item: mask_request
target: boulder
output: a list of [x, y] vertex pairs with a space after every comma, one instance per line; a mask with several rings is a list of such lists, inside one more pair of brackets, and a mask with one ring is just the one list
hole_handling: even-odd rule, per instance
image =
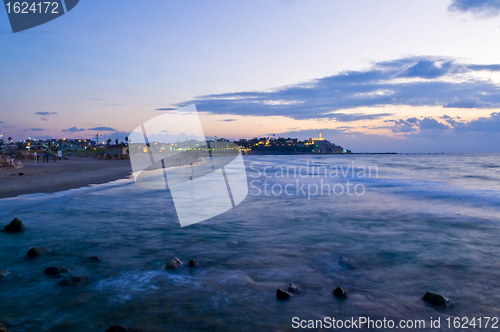
[[348, 293], [346, 289], [339, 286], [338, 287], [334, 289], [332, 293], [337, 297], [340, 298], [344, 298], [344, 299], [348, 297]]
[[24, 231], [24, 227], [25, 228], [22, 222], [22, 221], [17, 218], [14, 218], [9, 225], [8, 225], [4, 227], [4, 231], [7, 232], [11, 233], [20, 232]]
[[278, 289], [276, 295], [278, 300], [288, 300], [292, 298], [293, 296], [292, 294], [288, 292], [281, 289]]
[[87, 258], [88, 261], [97, 262], [101, 261], [101, 258], [97, 256], [92, 256]]
[[430, 292], [425, 292], [427, 293], [423, 296], [423, 300], [432, 304], [439, 306], [449, 306], [453, 304], [453, 301], [438, 294]]
[[9, 332], [5, 327], [4, 325], [0, 324], [0, 332]]
[[356, 269], [356, 263], [352, 260], [346, 257], [342, 256], [339, 259], [339, 261], [340, 265], [350, 270], [352, 270]]
[[0, 272], [0, 279], [3, 278], [7, 277], [9, 274], [9, 272], [5, 269], [1, 269]]
[[63, 273], [68, 273], [71, 271], [64, 267], [49, 267], [44, 270], [44, 274], [46, 275], [53, 276], [58, 276]]
[[176, 269], [182, 266], [184, 264], [177, 258], [175, 257], [169, 261], [166, 265], [166, 269], [171, 270]]
[[189, 266], [192, 267], [198, 267], [200, 266], [197, 261], [196, 261], [193, 259], [192, 258], [189, 262]]
[[120, 326], [113, 326], [109, 328], [105, 331], [108, 332], [128, 332], [128, 329], [124, 328], [126, 327]]
[[300, 290], [297, 285], [296, 285], [292, 283], [291, 282], [288, 288], [288, 292], [292, 293], [296, 293], [300, 292]]
[[37, 257], [45, 254], [50, 252], [51, 251], [47, 248], [43, 247], [33, 247], [27, 252], [27, 256], [31, 258]]
[[87, 283], [89, 279], [89, 275], [73, 275], [75, 276], [70, 276], [66, 277], [57, 283], [58, 285], [63, 286], [77, 286], [82, 285]]

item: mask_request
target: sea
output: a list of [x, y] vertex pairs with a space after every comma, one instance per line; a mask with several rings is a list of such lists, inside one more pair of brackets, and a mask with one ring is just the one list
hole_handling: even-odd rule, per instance
[[[376, 155], [339, 155], [245, 156], [249, 195], [240, 204], [216, 217], [185, 227], [180, 226], [170, 192], [165, 189], [142, 189], [130, 179], [49, 194], [33, 194], [0, 200], [0, 218], [6, 226], [15, 216], [23, 221], [27, 230], [19, 234], [0, 233], [0, 269], [7, 269], [10, 275], [0, 280], [0, 320], [11, 332], [66, 331], [104, 331], [111, 326], [135, 327], [139, 331], [294, 331], [301, 327], [311, 330], [347, 330], [344, 324], [363, 318], [374, 325], [364, 324], [351, 329], [388, 331], [391, 320], [401, 331], [413, 329], [398, 327], [402, 321], [423, 331], [480, 331], [500, 329], [500, 154], [416, 154]], [[42, 272], [49, 266], [66, 266], [72, 275], [89, 275], [88, 284], [64, 288], [56, 283], [63, 277], [48, 277]], [[436, 306], [421, 299], [428, 290], [453, 300], [452, 306]], [[165, 265], [174, 256], [186, 263], [194, 258], [201, 266], [191, 269], [187, 264], [175, 270], [166, 270]], [[287, 290], [291, 282], [301, 290], [288, 300], [280, 301], [276, 297], [277, 288]], [[34, 259], [27, 258], [26, 251], [35, 246], [46, 246], [52, 252]], [[332, 292], [338, 285], [348, 291], [347, 299], [337, 298]], [[100, 256], [100, 262], [87, 260], [92, 256]], [[334, 318], [337, 325], [329, 327]]]

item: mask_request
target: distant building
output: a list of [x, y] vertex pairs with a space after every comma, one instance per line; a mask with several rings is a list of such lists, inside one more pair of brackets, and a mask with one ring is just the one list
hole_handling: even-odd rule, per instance
[[309, 140], [309, 144], [312, 145], [312, 153], [325, 154], [331, 154], [344, 153], [344, 149], [340, 146], [338, 146], [323, 138], [321, 132], [319, 134], [319, 138], [312, 138]]
[[125, 143], [121, 143], [117, 145], [112, 145], [106, 146], [106, 155], [119, 156], [127, 155], [127, 147]]

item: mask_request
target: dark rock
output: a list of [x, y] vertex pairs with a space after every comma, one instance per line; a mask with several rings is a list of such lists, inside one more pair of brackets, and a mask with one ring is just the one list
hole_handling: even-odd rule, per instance
[[278, 300], [288, 300], [292, 298], [293, 296], [292, 294], [288, 292], [281, 289], [278, 289], [276, 295]]
[[292, 293], [296, 293], [300, 292], [300, 290], [297, 285], [296, 285], [292, 283], [291, 282], [288, 288], [288, 292]]
[[344, 267], [350, 270], [352, 270], [356, 269], [356, 263], [352, 260], [346, 257], [342, 256], [339, 259], [339, 263]]
[[17, 218], [14, 218], [9, 225], [8, 225], [4, 227], [4, 231], [7, 232], [11, 233], [20, 232], [24, 231], [25, 228], [22, 222], [22, 221]]
[[87, 258], [88, 261], [97, 262], [101, 261], [101, 258], [97, 256], [92, 256]]
[[20, 172], [19, 174], [18, 172], [18, 176], [24, 176], [24, 173]]
[[178, 268], [182, 266], [184, 264], [178, 258], [174, 257], [174, 258], [170, 260], [171, 261], [166, 264], [166, 269], [170, 269], [169, 270]]
[[449, 299], [444, 297], [441, 295], [430, 292], [425, 292], [427, 293], [423, 296], [423, 300], [432, 304], [439, 306], [449, 306], [453, 304], [453, 301]]
[[44, 247], [33, 247], [27, 252], [28, 257], [33, 258], [50, 252], [50, 250]]
[[0, 332], [9, 332], [5, 327], [4, 325], [0, 324]]
[[44, 274], [46, 275], [53, 276], [58, 276], [62, 273], [66, 273], [70, 272], [67, 268], [63, 267], [49, 267], [44, 270]]
[[4, 278], [8, 276], [9, 274], [9, 272], [7, 270], [3, 269], [1, 269], [0, 272], [0, 278]]
[[76, 275], [74, 276], [70, 276], [66, 277], [62, 280], [57, 283], [58, 285], [63, 286], [77, 286], [82, 285], [87, 283], [89, 279], [89, 276], [87, 275]]
[[340, 298], [344, 298], [344, 299], [348, 297], [348, 293], [346, 289], [339, 286], [333, 290], [333, 294], [337, 297]]
[[196, 261], [193, 259], [192, 258], [189, 262], [189, 266], [192, 267], [198, 267], [200, 266], [197, 261]]
[[108, 332], [128, 332], [128, 329], [124, 328], [126, 327], [120, 326], [113, 326], [109, 328], [105, 331]]

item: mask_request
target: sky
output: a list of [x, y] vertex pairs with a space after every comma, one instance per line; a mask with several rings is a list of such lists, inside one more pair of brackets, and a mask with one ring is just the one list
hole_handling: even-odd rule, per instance
[[46, 24], [18, 33], [12, 34], [6, 11], [0, 10], [0, 134], [19, 140], [29, 138], [91, 138], [97, 134], [122, 140], [139, 125], [169, 110], [194, 104], [202, 115], [202, 124], [206, 135], [232, 139], [271, 136], [296, 137], [300, 139], [316, 137], [321, 130], [324, 138], [355, 152], [375, 152], [498, 153], [500, 134], [500, 0], [438, 0], [400, 1], [396, 0], [308, 1], [283, 0], [247, 1], [178, 1], [84, 0], [68, 13]]

